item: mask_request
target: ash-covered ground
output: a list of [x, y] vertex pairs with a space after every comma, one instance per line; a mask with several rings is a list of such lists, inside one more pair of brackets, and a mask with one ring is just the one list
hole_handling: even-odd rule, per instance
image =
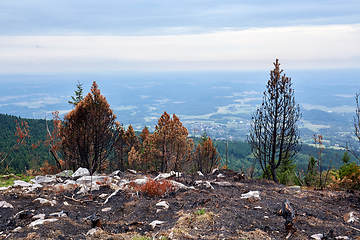
[[[0, 189], [0, 239], [154, 239], [313, 239], [360, 239], [360, 192], [329, 191], [325, 190], [321, 191], [280, 185], [268, 181], [244, 179], [241, 175], [229, 170], [221, 170], [207, 176], [178, 174], [146, 175], [128, 172], [124, 173], [118, 171], [108, 176], [85, 176], [81, 172], [77, 176], [65, 173], [57, 176], [38, 176], [30, 183], [15, 181], [14, 186]], [[139, 187], [147, 182], [149, 178], [156, 179], [167, 178], [175, 188], [163, 196], [149, 196], [139, 191]], [[293, 226], [291, 230], [285, 228], [285, 219], [280, 213], [283, 203], [287, 198], [296, 215], [292, 222]]]

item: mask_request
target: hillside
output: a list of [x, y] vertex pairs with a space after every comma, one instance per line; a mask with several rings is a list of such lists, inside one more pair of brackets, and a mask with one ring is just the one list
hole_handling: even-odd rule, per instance
[[[16, 121], [26, 120], [29, 124], [30, 134], [31, 138], [28, 140], [26, 145], [12, 151], [7, 161], [10, 162], [10, 167], [15, 173], [19, 173], [23, 172], [27, 169], [34, 168], [38, 168], [46, 160], [52, 163], [52, 159], [48, 152], [48, 148], [43, 144], [46, 137], [46, 129], [45, 120], [33, 119], [23, 119], [13, 116], [4, 114], [0, 114], [0, 152], [7, 152], [16, 142], [16, 137], [13, 135], [16, 127]], [[249, 146], [246, 142], [240, 141], [230, 141], [228, 144], [228, 153], [229, 167], [234, 170], [238, 171], [241, 170], [246, 171], [246, 169], [252, 166], [254, 162], [251, 156], [251, 151]], [[322, 153], [322, 163], [323, 169], [327, 169], [330, 166], [334, 168], [340, 167], [343, 161], [341, 161], [344, 151], [340, 150], [325, 148]], [[306, 170], [308, 162], [310, 156], [318, 157], [318, 150], [312, 146], [305, 144], [303, 144], [299, 153], [294, 159], [298, 169]], [[225, 164], [226, 154], [226, 140], [215, 140], [214, 143], [222, 159], [222, 163]], [[32, 148], [32, 144], [36, 144], [36, 149]], [[52, 126], [51, 122], [49, 122], [50, 129]], [[355, 160], [352, 156], [352, 161], [356, 161]], [[193, 140], [197, 142], [198, 138]], [[260, 166], [255, 165], [257, 169]]]
[[[117, 171], [110, 175], [93, 177], [76, 174], [71, 177], [49, 176], [37, 176], [31, 184], [19, 181], [13, 187], [0, 189], [0, 238], [7, 239], [120, 239], [124, 240], [177, 239], [259, 239], [294, 239], [300, 240], [311, 239], [360, 239], [360, 225], [358, 220], [360, 209], [360, 196], [358, 192], [353, 193], [330, 191], [318, 191], [297, 187], [287, 187], [270, 182], [255, 180], [247, 180], [232, 171], [219, 171], [207, 176], [196, 175], [166, 178], [167, 187], [161, 192], [154, 189], [155, 183], [148, 178], [159, 179], [170, 176], [165, 174], [146, 176], [129, 172], [125, 173]], [[281, 205], [288, 199], [290, 206], [284, 209]], [[285, 214], [288, 208], [292, 210], [293, 217]], [[326, 238], [318, 238], [322, 233]], [[92, 193], [88, 193], [91, 185]]]

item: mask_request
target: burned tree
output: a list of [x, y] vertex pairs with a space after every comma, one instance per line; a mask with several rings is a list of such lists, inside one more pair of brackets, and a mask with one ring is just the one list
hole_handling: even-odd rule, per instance
[[299, 105], [295, 104], [294, 91], [292, 87], [291, 78], [287, 77], [280, 68], [280, 64], [277, 58], [274, 64], [275, 68], [270, 72], [270, 76], [263, 97], [263, 101], [261, 105], [253, 115], [250, 127], [250, 132], [248, 137], [248, 141], [251, 147], [254, 157], [258, 160], [266, 178], [278, 182], [276, 174], [276, 170], [284, 160], [291, 158], [298, 152], [299, 140], [299, 136], [297, 124], [301, 116]]
[[74, 170], [79, 167], [85, 167], [89, 169], [91, 174], [103, 167], [108, 157], [112, 150], [113, 146], [116, 141], [116, 133], [115, 129], [120, 125], [115, 121], [116, 117], [113, 113], [105, 97], [101, 95], [96, 82], [93, 82], [91, 92], [82, 100], [76, 104], [75, 108], [64, 117], [63, 125], [61, 129], [62, 143], [62, 148], [66, 165]]

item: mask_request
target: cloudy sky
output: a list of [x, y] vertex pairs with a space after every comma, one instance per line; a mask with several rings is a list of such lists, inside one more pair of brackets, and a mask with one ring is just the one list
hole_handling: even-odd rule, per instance
[[360, 0], [316, 0], [287, 1], [251, 0], [243, 1], [237, 0], [104, 0], [0, 0], [0, 72], [13, 74], [26, 73], [86, 72], [147, 71], [196, 70], [239, 70], [268, 69], [275, 58], [279, 58], [289, 69], [322, 69], [351, 68], [360, 69]]

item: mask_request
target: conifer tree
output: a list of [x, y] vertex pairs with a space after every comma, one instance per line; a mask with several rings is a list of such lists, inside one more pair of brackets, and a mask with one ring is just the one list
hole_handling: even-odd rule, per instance
[[270, 76], [263, 97], [263, 101], [261, 105], [253, 115], [250, 126], [250, 133], [248, 137], [248, 141], [251, 147], [254, 157], [258, 160], [266, 178], [271, 179], [278, 183], [276, 171], [284, 159], [290, 159], [298, 152], [299, 138], [297, 124], [301, 116], [299, 106], [295, 102], [294, 91], [292, 87], [291, 78], [287, 77], [280, 68], [280, 64], [277, 58], [274, 64], [275, 69], [270, 72]]
[[67, 165], [74, 170], [79, 167], [84, 167], [88, 168], [91, 174], [102, 167], [105, 161], [110, 154], [117, 137], [114, 130], [119, 123], [115, 122], [116, 117], [113, 113], [105, 97], [101, 94], [95, 81], [92, 84], [91, 92], [82, 100], [76, 104], [75, 108], [64, 117], [63, 125], [61, 129], [62, 141], [62, 147]]

